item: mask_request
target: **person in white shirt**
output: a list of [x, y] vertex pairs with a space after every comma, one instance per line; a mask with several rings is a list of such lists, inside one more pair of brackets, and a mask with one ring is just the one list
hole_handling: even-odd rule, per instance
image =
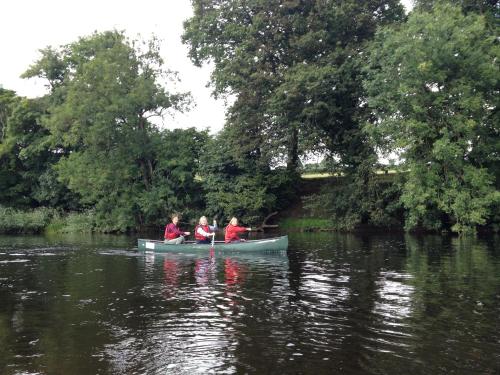
[[203, 216], [199, 219], [199, 224], [195, 228], [194, 234], [197, 244], [210, 244], [211, 242], [212, 236], [215, 236], [215, 231], [218, 229], [216, 220], [214, 220], [212, 226], [208, 225], [207, 217]]

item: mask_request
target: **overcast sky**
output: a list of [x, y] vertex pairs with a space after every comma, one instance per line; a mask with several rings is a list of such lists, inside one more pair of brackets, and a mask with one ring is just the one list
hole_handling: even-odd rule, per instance
[[128, 36], [133, 38], [140, 34], [142, 38], [148, 38], [153, 34], [162, 40], [162, 53], [168, 69], [178, 71], [182, 82], [179, 88], [183, 91], [190, 91], [197, 105], [187, 114], [176, 114], [174, 118], [166, 118], [164, 124], [168, 127], [187, 127], [194, 126], [200, 129], [208, 128], [213, 132], [221, 130], [224, 120], [224, 101], [217, 101], [210, 96], [211, 90], [206, 87], [210, 73], [210, 67], [198, 68], [193, 66], [187, 57], [187, 48], [179, 40], [183, 31], [182, 22], [192, 15], [191, 0], [89, 0], [78, 2], [67, 0], [2, 0], [0, 7], [0, 49], [2, 56], [0, 63], [0, 84], [4, 88], [16, 91], [18, 95], [32, 97], [43, 95], [46, 91], [43, 81], [22, 79], [18, 77], [40, 57], [38, 50], [50, 46], [56, 47], [76, 41], [80, 37], [111, 29], [124, 30]]

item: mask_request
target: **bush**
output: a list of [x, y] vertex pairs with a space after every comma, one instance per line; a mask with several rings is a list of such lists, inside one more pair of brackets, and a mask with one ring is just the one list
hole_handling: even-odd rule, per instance
[[401, 191], [399, 185], [396, 181], [388, 182], [371, 173], [357, 174], [344, 178], [340, 184], [334, 184], [326, 185], [322, 188], [320, 193], [304, 197], [304, 208], [309, 210], [315, 217], [331, 218], [334, 228], [341, 230], [352, 230], [364, 225], [376, 227], [403, 227], [404, 223], [403, 210], [400, 200]]
[[38, 233], [42, 232], [56, 214], [56, 210], [43, 207], [26, 211], [17, 210], [12, 208], [7, 208], [0, 205], [0, 233], [12, 233], [17, 234]]
[[93, 210], [89, 210], [84, 212], [75, 212], [69, 213], [65, 215], [55, 215], [50, 223], [47, 227], [46, 231], [50, 233], [89, 233], [97, 231], [96, 219], [96, 215]]

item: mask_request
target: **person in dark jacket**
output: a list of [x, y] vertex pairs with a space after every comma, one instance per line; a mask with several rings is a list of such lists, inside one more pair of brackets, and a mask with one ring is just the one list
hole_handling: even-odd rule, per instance
[[179, 214], [172, 214], [172, 222], [167, 225], [165, 229], [164, 238], [164, 243], [175, 244], [180, 244], [185, 242], [185, 237], [191, 233], [189, 232], [184, 232], [180, 231], [177, 225], [179, 221]]

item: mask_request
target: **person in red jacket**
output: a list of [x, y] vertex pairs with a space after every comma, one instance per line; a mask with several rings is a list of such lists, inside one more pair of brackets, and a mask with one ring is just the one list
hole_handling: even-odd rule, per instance
[[240, 233], [253, 230], [249, 227], [242, 227], [238, 226], [238, 219], [235, 217], [233, 217], [228, 225], [225, 229], [225, 243], [245, 241], [246, 240], [238, 238], [238, 233]]
[[172, 214], [172, 222], [166, 226], [164, 235], [165, 243], [174, 244], [180, 244], [185, 242], [185, 238], [184, 235], [189, 235], [191, 232], [181, 232], [177, 225], [179, 221], [179, 214]]

